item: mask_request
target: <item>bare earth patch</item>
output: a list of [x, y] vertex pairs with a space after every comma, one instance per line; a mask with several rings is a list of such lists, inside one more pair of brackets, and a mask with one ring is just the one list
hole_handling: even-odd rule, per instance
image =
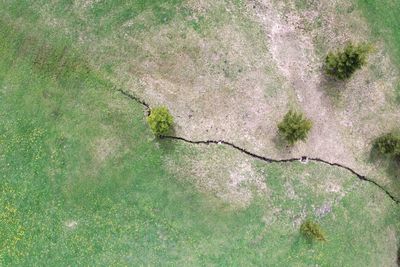
[[[196, 5], [190, 8], [194, 10], [193, 20], [202, 14], [205, 21], [222, 20], [211, 28], [205, 27], [200, 33], [175, 20], [167, 27], [153, 31], [126, 37], [127, 47], [125, 53], [129, 54], [132, 47], [140, 47], [142, 58], [131, 57], [123, 60], [116, 70], [113, 80], [142, 98], [152, 106], [167, 105], [172, 112], [176, 120], [175, 134], [195, 140], [214, 139], [223, 139], [257, 152], [270, 155], [279, 153], [280, 148], [275, 146], [276, 124], [295, 99], [293, 92], [284, 82], [284, 78], [279, 71], [265, 41], [262, 28], [235, 6], [218, 1], [213, 2], [202, 1], [200, 7]], [[209, 11], [197, 13], [199, 8]], [[128, 29], [121, 29], [122, 33]]]
[[[330, 50], [339, 48], [348, 41], [365, 42], [371, 40], [367, 24], [351, 2], [341, 1], [310, 2], [305, 8], [298, 8], [295, 1], [247, 1], [247, 11], [237, 10], [235, 6], [223, 5], [218, 1], [213, 3], [204, 1], [193, 7], [195, 19], [197, 13], [213, 18], [218, 11], [223, 18], [220, 23], [199, 33], [177, 21], [155, 32], [138, 37], [128, 37], [127, 42], [140, 43], [147, 56], [143, 59], [134, 59], [119, 66], [118, 80], [138, 94], [153, 106], [168, 105], [176, 119], [175, 134], [193, 140], [223, 139], [258, 154], [275, 158], [299, 157], [305, 155], [318, 158], [348, 166], [360, 173], [373, 177], [384, 185], [395, 186], [384, 170], [370, 163], [369, 154], [372, 139], [395, 126], [400, 119], [400, 114], [390, 100], [398, 75], [382, 43], [372, 43], [376, 50], [371, 55], [367, 66], [346, 83], [334, 83], [328, 80], [323, 73], [322, 66], [326, 53]], [[307, 141], [286, 149], [277, 136], [277, 124], [289, 108], [301, 109], [313, 121], [314, 127]]]
[[338, 129], [339, 122], [337, 118], [331, 115], [333, 111], [333, 107], [324, 101], [324, 93], [320, 90], [319, 85], [321, 83], [320, 60], [316, 55], [314, 48], [312, 37], [302, 33], [298, 28], [300, 17], [296, 14], [286, 17], [269, 1], [255, 1], [253, 7], [266, 30], [269, 46], [275, 62], [281, 72], [287, 80], [287, 86], [289, 86], [294, 90], [299, 106], [313, 122], [313, 129], [306, 143], [301, 143], [297, 145], [290, 151], [290, 155], [297, 156], [307, 155], [310, 157], [317, 157], [325, 159], [332, 162], [336, 162], [341, 158], [341, 162], [354, 163], [353, 157], [343, 143], [340, 128]]
[[[111, 70], [107, 75], [114, 83], [142, 98], [152, 106], [167, 105], [176, 120], [175, 134], [193, 140], [223, 139], [258, 154], [273, 158], [288, 158], [306, 155], [345, 165], [374, 179], [387, 188], [399, 191], [400, 187], [388, 173], [384, 163], [371, 163], [370, 156], [371, 141], [377, 136], [396, 127], [400, 119], [400, 113], [393, 99], [399, 76], [382, 42], [372, 42], [375, 50], [370, 56], [368, 65], [346, 83], [333, 83], [323, 75], [322, 66], [327, 51], [342, 47], [347, 41], [362, 42], [372, 40], [367, 23], [352, 1], [247, 0], [245, 7], [224, 1], [185, 1], [188, 16], [175, 18], [163, 25], [154, 25], [154, 14], [146, 11], [134, 18], [126, 21], [107, 35], [100, 38], [88, 29], [79, 33], [82, 37], [80, 45], [88, 45], [93, 65], [99, 70], [109, 65]], [[288, 149], [277, 137], [277, 125], [289, 108], [296, 108], [305, 112], [315, 124], [307, 141]], [[87, 12], [97, 1], [76, 1], [74, 12], [84, 20]], [[143, 30], [138, 30], [135, 25], [150, 25]], [[58, 21], [53, 27], [63, 27], [64, 21]], [[50, 13], [46, 8], [44, 14]]]
[[396, 186], [391, 179], [369, 161], [372, 140], [383, 132], [388, 131], [396, 127], [400, 119], [400, 113], [397, 106], [393, 105], [394, 89], [399, 76], [382, 43], [372, 43], [374, 50], [369, 59], [369, 64], [355, 75], [350, 81], [342, 83], [330, 81], [324, 74], [322, 68], [324, 57], [329, 50], [340, 49], [347, 41], [360, 42], [370, 42], [371, 38], [365, 21], [356, 10], [353, 3], [346, 1], [326, 1], [310, 2], [308, 8], [300, 9], [295, 5], [296, 1], [250, 1], [260, 22], [264, 25], [271, 52], [276, 63], [289, 84], [296, 93], [299, 105], [314, 122], [314, 127], [309, 138], [305, 144], [298, 145], [290, 154], [296, 156], [307, 155], [311, 157], [316, 157], [348, 166], [360, 173], [372, 176], [384, 185]]

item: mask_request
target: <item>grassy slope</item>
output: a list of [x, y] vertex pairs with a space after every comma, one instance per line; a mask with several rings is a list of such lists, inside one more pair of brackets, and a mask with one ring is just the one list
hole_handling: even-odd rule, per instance
[[[399, 15], [400, 9], [400, 1], [382, 0], [383, 1], [368, 0], [357, 0], [358, 7], [362, 10], [364, 16], [369, 23], [369, 25], [375, 38], [380, 41], [384, 41], [392, 60], [395, 65], [400, 69], [400, 30], [399, 32], [400, 19]], [[382, 165], [386, 166], [387, 172], [396, 183], [400, 179], [399, 168], [399, 163], [390, 159], [386, 160], [382, 160]], [[400, 102], [400, 81], [398, 81], [398, 85], [394, 88], [396, 93], [396, 98], [392, 100], [399, 105]], [[388, 190], [392, 190], [395, 188], [393, 187]]]
[[[0, 258], [2, 264], [39, 265], [91, 265], [95, 264], [164, 265], [259, 265], [267, 263], [271, 265], [358, 265], [389, 265], [393, 249], [387, 241], [388, 232], [395, 231], [398, 220], [398, 210], [389, 199], [372, 186], [358, 182], [347, 173], [315, 165], [266, 165], [259, 163], [259, 169], [265, 173], [266, 181], [273, 193], [272, 198], [258, 199], [247, 209], [235, 211], [210, 195], [197, 193], [191, 184], [179, 182], [162, 167], [163, 157], [177, 157], [174, 153], [187, 153], [194, 148], [176, 146], [176, 151], [159, 148], [152, 138], [144, 122], [142, 107], [112, 90], [112, 86], [90, 70], [79, 55], [70, 50], [64, 50], [64, 43], [48, 34], [45, 39], [37, 34], [33, 37], [24, 30], [11, 28], [2, 22], [0, 30], [0, 149], [1, 153], [0, 214], [1, 237]], [[346, 180], [346, 189], [356, 185], [357, 190], [350, 192], [321, 222], [328, 234], [329, 243], [312, 245], [300, 238], [296, 229], [291, 228], [291, 217], [278, 214], [274, 225], [265, 227], [264, 217], [273, 206], [299, 213], [312, 214], [315, 205], [323, 202], [326, 196], [322, 194], [314, 194], [300, 182], [304, 174], [317, 185], [322, 173], [332, 173], [331, 179]], [[301, 201], [287, 199], [281, 182], [289, 178], [302, 196]], [[106, 158], [99, 157], [99, 146], [113, 146], [113, 152]], [[72, 221], [79, 223], [73, 230], [65, 225]], [[25, 13], [21, 9], [13, 9], [19, 14]], [[23, 6], [23, 1], [16, 1]]]
[[[373, 32], [378, 39], [383, 39], [386, 43], [393, 58], [395, 63], [400, 67], [400, 33], [399, 28], [400, 22], [400, 18], [398, 15], [400, 11], [400, 1], [384, 0], [379, 1], [373, 0], [357, 0], [359, 8], [364, 12], [366, 18], [370, 23], [370, 27], [372, 28]], [[400, 102], [400, 84], [397, 88], [397, 98]]]
[[[34, 264], [49, 265], [103, 264], [128, 263], [136, 265], [178, 262], [183, 259], [190, 264], [190, 253], [195, 250], [194, 244], [206, 233], [218, 228], [218, 220], [229, 224], [242, 219], [245, 214], [236, 215], [213, 211], [218, 205], [212, 199], [196, 194], [192, 187], [179, 185], [161, 167], [161, 156], [144, 123], [142, 107], [110, 89], [109, 85], [91, 73], [79, 62], [72, 59], [73, 55], [64, 55], [64, 61], [57, 61], [62, 55], [47, 45], [51, 55], [40, 61], [44, 46], [32, 44], [30, 39], [3, 24], [1, 28], [1, 125], [2, 177], [1, 212], [2, 246], [0, 252], [2, 263], [30, 265]], [[119, 147], [110, 158], [100, 162], [95, 156], [97, 149], [95, 140], [117, 140]], [[76, 230], [68, 229], [65, 224], [73, 220], [78, 222]], [[205, 214], [210, 214], [206, 219], [201, 217]]]
[[381, 1], [369, 0], [358, 0], [359, 7], [362, 9], [374, 32], [379, 38], [383, 38], [386, 42], [387, 41], [391, 51], [392, 51], [396, 62], [400, 63], [400, 32], [398, 31], [398, 27], [400, 23], [400, 18], [398, 15], [400, 8], [400, 2], [396, 1], [385, 0]]
[[[218, 28], [227, 24], [234, 25], [244, 32], [248, 32], [247, 40], [256, 44], [255, 53], [240, 55], [251, 65], [258, 65], [257, 61], [249, 59], [251, 55], [264, 54], [260, 40], [260, 32], [250, 28], [255, 26], [241, 15], [241, 8], [234, 8], [232, 14], [225, 8], [230, 6], [220, 1], [210, 13], [205, 14], [200, 11], [194, 11], [180, 1], [111, 1], [93, 2], [92, 6], [84, 5], [85, 1], [46, 1], [43, 0], [28, 4], [24, 1], [6, 1], [2, 3], [0, 11], [3, 15], [28, 27], [38, 28], [42, 31], [55, 32], [69, 39], [74, 47], [87, 53], [91, 65], [104, 72], [118, 85], [147, 98], [153, 104], [167, 102], [175, 110], [186, 110], [187, 102], [182, 98], [197, 99], [196, 95], [185, 89], [191, 85], [190, 81], [211, 71], [222, 68], [228, 77], [236, 68], [245, 65], [240, 60], [226, 69], [222, 66], [208, 65], [209, 61], [190, 64], [191, 60], [198, 61], [202, 57], [195, 41], [186, 40], [182, 36], [186, 34], [191, 35], [195, 29], [196, 34], [208, 36], [212, 40]], [[377, 168], [381, 173], [372, 178], [384, 185], [394, 195], [399, 194], [399, 187], [395, 184], [398, 166], [390, 163], [376, 163]], [[143, 77], [159, 80], [167, 83], [177, 81], [178, 87], [161, 84], [159, 93], [154, 89], [146, 90], [140, 81]], [[273, 78], [270, 84], [265, 84], [267, 94], [282, 91], [282, 84]], [[207, 101], [196, 101], [192, 108], [200, 118], [206, 118], [198, 110], [205, 110], [209, 106]], [[211, 45], [210, 51], [227, 53], [230, 49], [221, 38], [221, 47], [205, 42]], [[185, 65], [175, 64], [181, 53], [191, 58]], [[172, 104], [170, 99], [175, 99], [171, 93], [178, 88], [184, 88], [177, 94], [183, 96]], [[195, 119], [179, 121], [179, 125], [196, 126], [191, 124]], [[227, 83], [220, 92], [229, 95], [230, 84]], [[298, 1], [298, 8], [305, 8], [310, 1]], [[276, 114], [269, 112], [271, 118], [275, 118], [284, 112], [276, 110]], [[182, 113], [179, 118], [187, 118], [186, 114]], [[224, 110], [215, 114], [228, 113]], [[162, 39], [157, 33], [164, 33]], [[156, 89], [155, 82], [149, 81]], [[212, 81], [213, 75], [206, 81]], [[193, 139], [204, 139], [198, 136]], [[133, 76], [138, 74], [138, 80]]]

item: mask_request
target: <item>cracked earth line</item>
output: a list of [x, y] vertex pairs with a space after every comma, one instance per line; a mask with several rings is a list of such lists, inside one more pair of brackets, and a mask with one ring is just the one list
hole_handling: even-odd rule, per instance
[[150, 107], [146, 102], [135, 96], [121, 89], [115, 89], [119, 92], [125, 96], [139, 103], [144, 106], [146, 110], [146, 114], [149, 115], [150, 115]]
[[[351, 168], [338, 163], [332, 163], [322, 159], [318, 158], [309, 158], [305, 156], [299, 158], [277, 159], [268, 158], [251, 152], [232, 143], [222, 140], [216, 140], [196, 141], [190, 140], [182, 137], [174, 136], [161, 136], [160, 139], [169, 139], [178, 141], [182, 141], [187, 143], [199, 145], [222, 145], [229, 146], [249, 156], [260, 160], [269, 163], [286, 163], [298, 161], [302, 161], [304, 159], [311, 161], [328, 165], [341, 168], [346, 170], [350, 172], [361, 180], [368, 182], [374, 185], [380, 189], [397, 204], [400, 204], [400, 200], [394, 196], [382, 186], [376, 182], [357, 172]], [[151, 114], [150, 113], [151, 107], [145, 102], [137, 97], [130, 94], [120, 89], [116, 90], [121, 93], [127, 97], [143, 105], [146, 109], [147, 116]]]

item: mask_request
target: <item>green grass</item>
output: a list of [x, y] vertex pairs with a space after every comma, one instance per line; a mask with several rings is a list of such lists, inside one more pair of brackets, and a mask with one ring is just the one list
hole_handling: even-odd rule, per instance
[[370, 23], [372, 29], [376, 36], [383, 40], [387, 41], [394, 58], [397, 63], [400, 63], [400, 33], [398, 30], [398, 26], [400, 23], [400, 17], [397, 15], [400, 10], [400, 2], [396, 1], [386, 0], [381, 1], [369, 0], [358, 0], [359, 7], [361, 8], [365, 15], [365, 17]]
[[[365, 17], [369, 23], [371, 29], [378, 40], [383, 40], [385, 41], [394, 62], [400, 67], [400, 30], [399, 32], [400, 19], [399, 15], [400, 9], [400, 1], [386, 0], [377, 1], [375, 0], [357, 0], [358, 5], [363, 12]], [[400, 83], [397, 88], [393, 88], [396, 90], [398, 103], [400, 103]]]
[[[21, 49], [30, 39], [2, 24], [1, 39], [1, 144], [2, 157], [1, 161], [2, 179], [1, 212], [2, 246], [0, 252], [2, 264], [41, 265], [87, 265], [98, 264], [107, 265], [127, 263], [138, 265], [178, 262], [195, 249], [195, 242], [202, 233], [211, 231], [212, 227], [206, 220], [233, 222], [238, 218], [233, 214], [216, 213], [213, 207], [218, 207], [211, 198], [200, 196], [192, 187], [179, 185], [161, 166], [161, 154], [152, 139], [144, 120], [142, 107], [112, 90], [111, 85], [73, 63], [71, 70], [59, 61], [62, 71], [60, 76], [54, 76], [54, 62], [59, 56], [56, 49], [48, 47], [51, 52], [48, 59], [38, 64], [36, 60], [41, 54], [42, 45], [27, 47], [32, 53], [32, 58], [25, 57]], [[118, 140], [120, 147], [110, 158], [101, 162], [95, 157], [97, 140], [104, 138]], [[70, 230], [64, 224], [70, 220], [78, 221], [77, 230]], [[66, 62], [74, 62], [68, 54], [64, 56]], [[210, 214], [209, 218], [202, 218], [201, 214]], [[164, 235], [166, 240], [158, 237]]]
[[[270, 195], [256, 197], [248, 208], [236, 209], [210, 193], [199, 192], [187, 177], [180, 177], [165, 167], [165, 159], [179, 159], [183, 155], [196, 156], [196, 147], [174, 142], [156, 142], [146, 124], [142, 106], [115, 91], [115, 86], [89, 67], [80, 51], [72, 49], [74, 39], [61, 39], [49, 29], [33, 31], [16, 21], [12, 24], [0, 20], [0, 265], [21, 266], [75, 266], [79, 265], [182, 266], [216, 265], [221, 266], [310, 266], [386, 266], [393, 263], [394, 240], [387, 240], [399, 230], [398, 208], [392, 201], [374, 186], [359, 181], [349, 173], [336, 168], [314, 164], [267, 164], [256, 161], [252, 162], [259, 173], [264, 176]], [[334, 201], [340, 194], [321, 191], [317, 186], [328, 181], [341, 184], [346, 195], [336, 202], [329, 214], [317, 218], [328, 237], [328, 242], [311, 244], [302, 238], [293, 222], [299, 215], [315, 216], [315, 209], [329, 200]], [[5, 12], [37, 19], [36, 13], [28, 9], [30, 1], [11, 1]], [[288, 198], [286, 184], [291, 184], [299, 198]], [[59, 1], [58, 13], [68, 10], [70, 1]], [[105, 6], [94, 13], [111, 12], [111, 8]], [[221, 152], [218, 148], [210, 147], [210, 151]], [[76, 226], [68, 227], [71, 222], [77, 222]]]

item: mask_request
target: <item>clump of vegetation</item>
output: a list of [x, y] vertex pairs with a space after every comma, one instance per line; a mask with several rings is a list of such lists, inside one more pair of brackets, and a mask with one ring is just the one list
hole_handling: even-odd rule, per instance
[[374, 148], [380, 153], [384, 155], [395, 156], [400, 156], [400, 135], [398, 134], [391, 133], [387, 133], [375, 139], [374, 144]]
[[171, 130], [173, 123], [173, 116], [172, 116], [167, 108], [162, 106], [162, 107], [153, 108], [151, 111], [150, 115], [147, 117], [147, 121], [153, 133], [157, 136], [161, 136], [166, 134]]
[[370, 50], [369, 46], [364, 44], [358, 45], [354, 45], [350, 43], [346, 45], [343, 51], [339, 51], [335, 53], [331, 52], [327, 55], [325, 62], [325, 70], [328, 75], [335, 78], [339, 80], [344, 80], [349, 78], [353, 75], [356, 70], [360, 69], [366, 63], [368, 54]]
[[302, 224], [300, 228], [300, 232], [307, 238], [310, 240], [325, 241], [326, 241], [326, 237], [321, 228], [318, 224], [310, 220], [308, 220], [303, 223]]
[[301, 113], [290, 110], [284, 117], [282, 121], [278, 125], [279, 131], [287, 142], [292, 145], [296, 142], [300, 140], [304, 140], [307, 138], [308, 134], [312, 127], [312, 122], [308, 119]]

